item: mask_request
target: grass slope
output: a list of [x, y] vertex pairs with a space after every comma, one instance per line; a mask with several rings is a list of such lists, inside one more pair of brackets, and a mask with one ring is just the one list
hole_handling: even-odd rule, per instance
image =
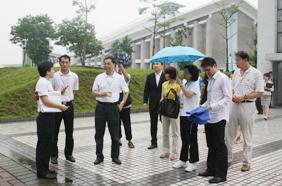
[[[36, 115], [36, 102], [34, 96], [34, 91], [35, 85], [39, 77], [36, 68], [26, 67], [22, 68], [4, 68], [0, 69], [0, 118], [28, 117]], [[75, 112], [93, 112], [95, 108], [95, 98], [91, 94], [91, 90], [95, 77], [104, 70], [92, 68], [74, 67], [71, 70], [77, 73], [80, 79], [80, 90], [76, 93], [75, 98]], [[146, 79], [146, 75], [150, 73], [150, 70], [144, 70], [130, 69], [127, 71], [131, 74], [132, 78], [130, 85], [130, 92], [133, 99], [133, 108], [142, 108], [143, 90], [144, 84]]]

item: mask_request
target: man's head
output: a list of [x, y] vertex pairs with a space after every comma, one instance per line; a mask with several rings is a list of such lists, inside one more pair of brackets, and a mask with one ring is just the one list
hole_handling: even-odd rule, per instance
[[208, 77], [211, 77], [218, 71], [216, 62], [213, 58], [209, 57], [207, 57], [203, 59], [201, 65], [201, 66]]
[[243, 69], [248, 67], [249, 65], [249, 56], [247, 52], [244, 51], [240, 51], [235, 54], [236, 60], [236, 64], [238, 68]]
[[54, 74], [53, 63], [49, 62], [44, 62], [39, 64], [38, 64], [37, 68], [40, 76], [49, 79], [53, 78]]
[[109, 56], [109, 57], [104, 58], [103, 64], [104, 62], [104, 68], [107, 74], [111, 74], [113, 71], [114, 73], [116, 62], [113, 58]]
[[153, 63], [153, 68], [156, 73], [160, 73], [163, 69], [163, 63], [159, 62], [155, 62], [157, 63]]
[[63, 55], [59, 57], [59, 61], [60, 67], [62, 72], [68, 72], [70, 67], [70, 62], [71, 60], [69, 56], [67, 55]]
[[265, 81], [267, 81], [271, 79], [271, 75], [269, 73], [265, 73], [263, 77]]

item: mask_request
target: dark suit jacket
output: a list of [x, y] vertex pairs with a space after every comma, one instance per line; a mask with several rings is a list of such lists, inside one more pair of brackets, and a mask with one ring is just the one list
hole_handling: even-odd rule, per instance
[[165, 76], [163, 72], [162, 71], [158, 86], [156, 83], [155, 73], [149, 74], [147, 77], [144, 89], [144, 103], [148, 103], [149, 101], [149, 110], [152, 111], [158, 111], [159, 103], [161, 98], [162, 86], [163, 82], [165, 82]]

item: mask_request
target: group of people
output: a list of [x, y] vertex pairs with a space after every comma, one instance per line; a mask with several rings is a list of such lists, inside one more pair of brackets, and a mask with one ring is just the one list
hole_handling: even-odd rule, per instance
[[[144, 92], [144, 106], [149, 105], [149, 109], [151, 125], [151, 144], [147, 149], [153, 149], [158, 147], [157, 138], [157, 125], [159, 117], [158, 109], [163, 99], [180, 100], [180, 110], [178, 118], [163, 116], [159, 116], [162, 123], [162, 152], [159, 158], [168, 158], [172, 160], [180, 159], [172, 166], [175, 168], [185, 168], [185, 171], [190, 172], [196, 170], [199, 159], [199, 154], [197, 138], [198, 125], [194, 123], [189, 117], [187, 113], [199, 107], [206, 107], [209, 112], [209, 120], [205, 127], [206, 140], [208, 148], [207, 169], [198, 175], [203, 177], [211, 176], [210, 183], [218, 183], [226, 181], [228, 167], [232, 166], [232, 151], [239, 126], [243, 136], [243, 162], [241, 172], [249, 171], [251, 167], [252, 147], [252, 141], [256, 98], [261, 97], [265, 91], [264, 83], [262, 74], [256, 69], [250, 65], [249, 56], [245, 51], [236, 52], [236, 62], [238, 69], [234, 74], [232, 80], [223, 73], [218, 70], [216, 62], [213, 58], [207, 57], [202, 60], [201, 67], [205, 73], [205, 78], [201, 80], [198, 67], [191, 65], [184, 66], [184, 79], [181, 81], [178, 77], [176, 68], [169, 66], [163, 70], [164, 66], [162, 63], [154, 63], [153, 68], [155, 72], [147, 76]], [[178, 140], [179, 136], [181, 137], [182, 145], [179, 153], [179, 144]], [[172, 146], [170, 143], [170, 128], [171, 130]]]
[[[144, 107], [148, 107], [150, 118], [151, 143], [148, 150], [158, 148], [157, 132], [159, 119], [162, 123], [162, 152], [159, 158], [168, 158], [172, 160], [178, 160], [172, 167], [177, 168], [184, 168], [188, 172], [196, 170], [199, 159], [198, 141], [197, 137], [198, 129], [197, 123], [193, 123], [187, 112], [199, 107], [206, 107], [209, 112], [209, 120], [205, 127], [206, 140], [208, 148], [207, 169], [198, 176], [212, 176], [209, 183], [217, 183], [226, 181], [228, 167], [232, 165], [232, 149], [239, 125], [244, 139], [242, 171], [249, 171], [251, 166], [253, 125], [254, 125], [255, 100], [264, 94], [264, 84], [263, 77], [259, 71], [250, 65], [248, 53], [241, 51], [236, 54], [236, 62], [238, 69], [234, 73], [232, 81], [223, 73], [218, 70], [216, 62], [213, 58], [207, 57], [202, 60], [201, 67], [205, 73], [205, 78], [201, 81], [199, 68], [192, 64], [184, 67], [184, 80], [179, 80], [177, 69], [171, 66], [164, 68], [164, 64], [159, 62], [153, 64], [154, 73], [148, 75], [144, 86]], [[78, 76], [70, 70], [70, 56], [64, 55], [59, 58], [60, 71], [54, 73], [53, 64], [48, 62], [37, 65], [40, 77], [36, 85], [36, 96], [38, 105], [37, 130], [38, 140], [36, 150], [36, 156], [37, 174], [39, 178], [56, 179], [56, 173], [49, 170], [49, 159], [53, 164], [57, 164], [58, 152], [57, 144], [61, 121], [64, 119], [66, 137], [65, 156], [67, 160], [75, 163], [75, 159], [72, 155], [73, 149], [73, 124], [74, 110], [73, 105], [74, 93], [78, 89]], [[100, 164], [104, 161], [103, 148], [103, 139], [107, 123], [112, 142], [111, 149], [112, 162], [119, 165], [122, 163], [119, 158], [121, 142], [121, 123], [123, 123], [129, 148], [135, 147], [132, 141], [131, 121], [130, 117], [131, 99], [128, 85], [131, 78], [124, 67], [111, 57], [107, 57], [103, 60], [105, 72], [96, 76], [92, 89], [92, 94], [96, 97], [95, 124], [96, 158], [94, 165]], [[164, 99], [177, 100], [179, 104], [179, 117], [175, 118], [160, 115], [159, 110], [160, 104]], [[50, 93], [56, 91], [62, 95], [62, 102], [58, 103], [51, 99]], [[183, 143], [179, 150], [179, 135]], [[172, 145], [169, 144], [172, 137]]]

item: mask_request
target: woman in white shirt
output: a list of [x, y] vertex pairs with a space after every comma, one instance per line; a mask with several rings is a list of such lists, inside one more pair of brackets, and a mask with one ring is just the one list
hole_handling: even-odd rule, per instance
[[[197, 168], [196, 164], [199, 160], [199, 155], [197, 137], [197, 125], [192, 123], [191, 122], [186, 113], [198, 107], [199, 107], [200, 97], [200, 88], [198, 80], [199, 76], [199, 70], [196, 66], [192, 65], [188, 65], [184, 67], [184, 72], [185, 84], [181, 83], [182, 95], [182, 100], [183, 106], [180, 112], [180, 128], [182, 144], [180, 158], [178, 162], [173, 165], [174, 168], [186, 168], [185, 171], [190, 172], [196, 170]], [[188, 153], [189, 155], [189, 161], [188, 158]]]
[[271, 79], [271, 77], [269, 73], [265, 73], [263, 77], [264, 79], [264, 89], [265, 91], [262, 97], [261, 98], [262, 103], [263, 107], [263, 109], [264, 119], [267, 120], [269, 116], [269, 108], [271, 100], [271, 95], [274, 90], [273, 83], [270, 79]]

